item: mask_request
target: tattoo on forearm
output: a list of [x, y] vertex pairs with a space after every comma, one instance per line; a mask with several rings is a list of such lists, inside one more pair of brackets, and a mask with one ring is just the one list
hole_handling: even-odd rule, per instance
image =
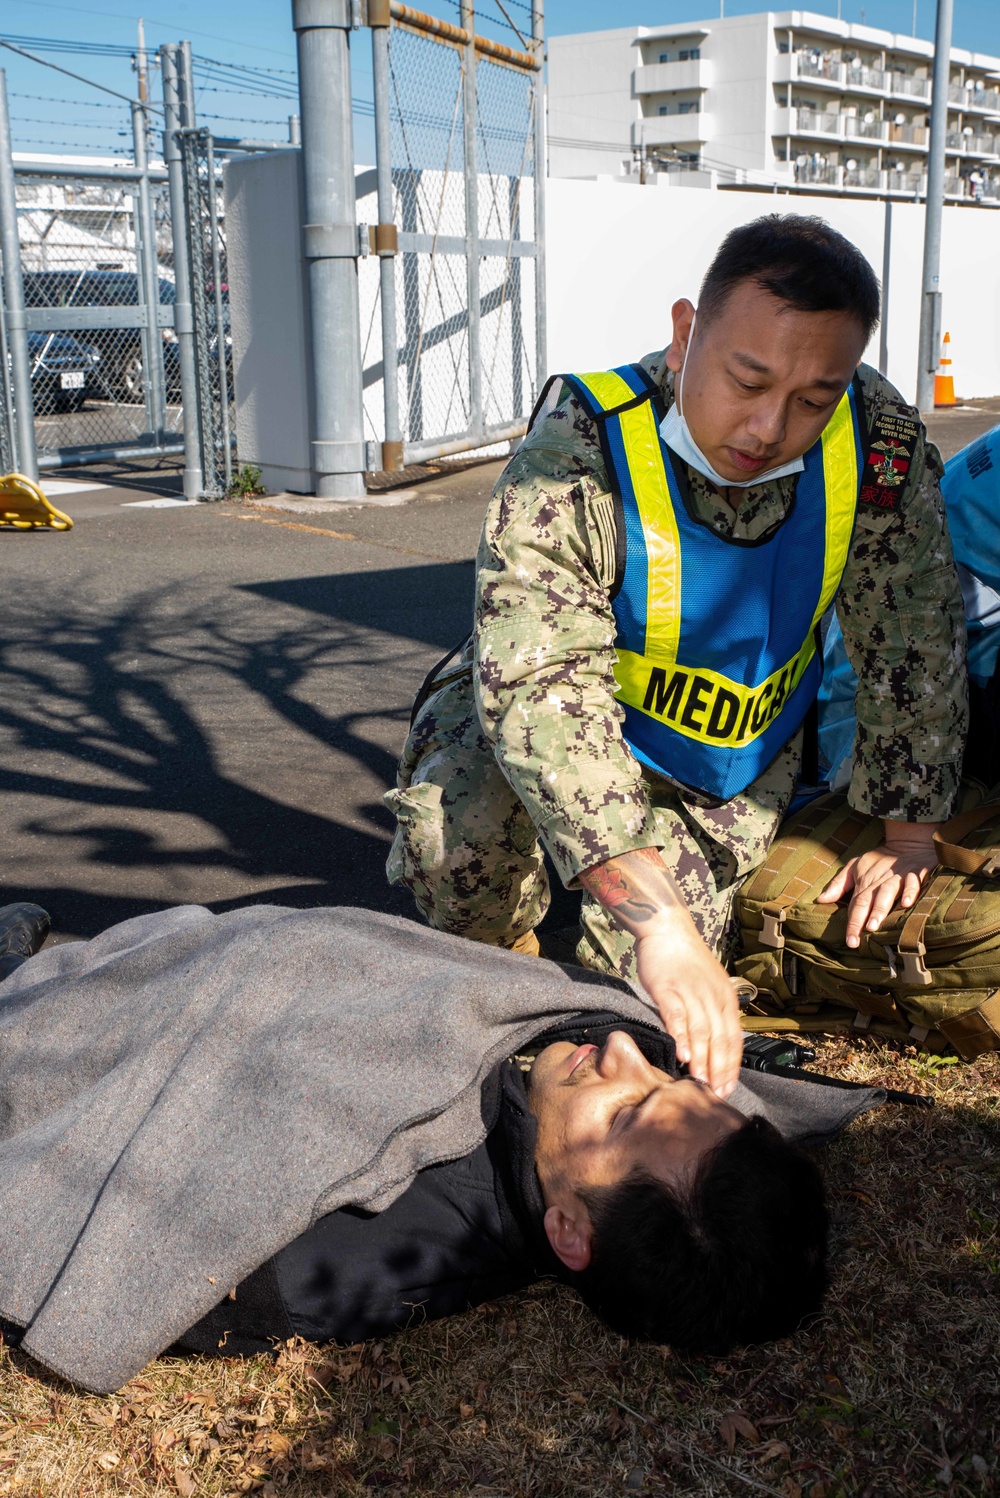
[[664, 865], [657, 849], [643, 848], [612, 858], [580, 875], [580, 883], [613, 914], [626, 929], [642, 926], [662, 910], [682, 906], [684, 902], [671, 875]]

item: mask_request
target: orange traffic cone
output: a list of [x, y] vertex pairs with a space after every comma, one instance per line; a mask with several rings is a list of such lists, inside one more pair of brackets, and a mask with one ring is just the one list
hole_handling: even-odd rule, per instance
[[952, 361], [950, 357], [950, 332], [945, 332], [943, 340], [939, 371], [935, 376], [934, 389], [934, 402], [935, 408], [953, 406], [957, 404], [954, 387], [954, 380], [951, 371]]

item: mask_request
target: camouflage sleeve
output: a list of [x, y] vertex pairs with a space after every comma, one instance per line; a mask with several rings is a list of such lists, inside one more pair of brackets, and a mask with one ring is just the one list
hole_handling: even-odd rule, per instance
[[916, 822], [946, 820], [958, 787], [968, 716], [964, 610], [939, 488], [942, 465], [937, 449], [928, 442], [918, 414], [880, 375], [862, 366], [869, 435], [855, 535], [836, 604], [847, 652], [859, 680], [856, 697], [857, 727], [849, 802], [859, 811], [884, 818]]
[[661, 846], [638, 764], [621, 737], [621, 711], [614, 700], [615, 624], [608, 593], [615, 572], [615, 519], [595, 425], [571, 397], [540, 421], [503, 472], [490, 501], [478, 557], [474, 659], [476, 702], [480, 721], [502, 770], [523, 804], [566, 885], [594, 864], [637, 847]]

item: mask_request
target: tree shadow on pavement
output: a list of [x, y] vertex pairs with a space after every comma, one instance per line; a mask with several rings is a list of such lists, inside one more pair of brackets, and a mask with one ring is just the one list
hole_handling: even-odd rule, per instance
[[57, 929], [87, 936], [115, 921], [172, 903], [191, 900], [221, 909], [261, 900], [294, 905], [353, 904], [411, 914], [409, 895], [388, 888], [383, 870], [392, 826], [380, 796], [392, 784], [414, 692], [432, 662], [469, 627], [471, 568], [457, 563], [232, 588], [213, 598], [171, 587], [134, 595], [115, 613], [84, 588], [60, 613], [47, 608], [41, 631], [37, 598], [8, 601], [0, 657], [0, 790], [5, 808], [3, 899], [34, 899], [52, 911]]

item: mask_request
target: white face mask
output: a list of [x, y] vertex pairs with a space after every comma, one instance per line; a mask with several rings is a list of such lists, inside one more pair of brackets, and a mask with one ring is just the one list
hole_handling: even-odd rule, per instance
[[725, 478], [717, 472], [695, 442], [681, 410], [681, 392], [684, 369], [691, 345], [696, 318], [693, 319], [682, 369], [678, 375], [674, 403], [661, 423], [659, 429], [663, 442], [687, 464], [705, 477], [718, 488], [733, 488], [744, 489], [767, 483], [784, 476], [804, 471], [804, 460], [801, 456], [783, 465], [760, 473], [745, 481], [737, 481]]

